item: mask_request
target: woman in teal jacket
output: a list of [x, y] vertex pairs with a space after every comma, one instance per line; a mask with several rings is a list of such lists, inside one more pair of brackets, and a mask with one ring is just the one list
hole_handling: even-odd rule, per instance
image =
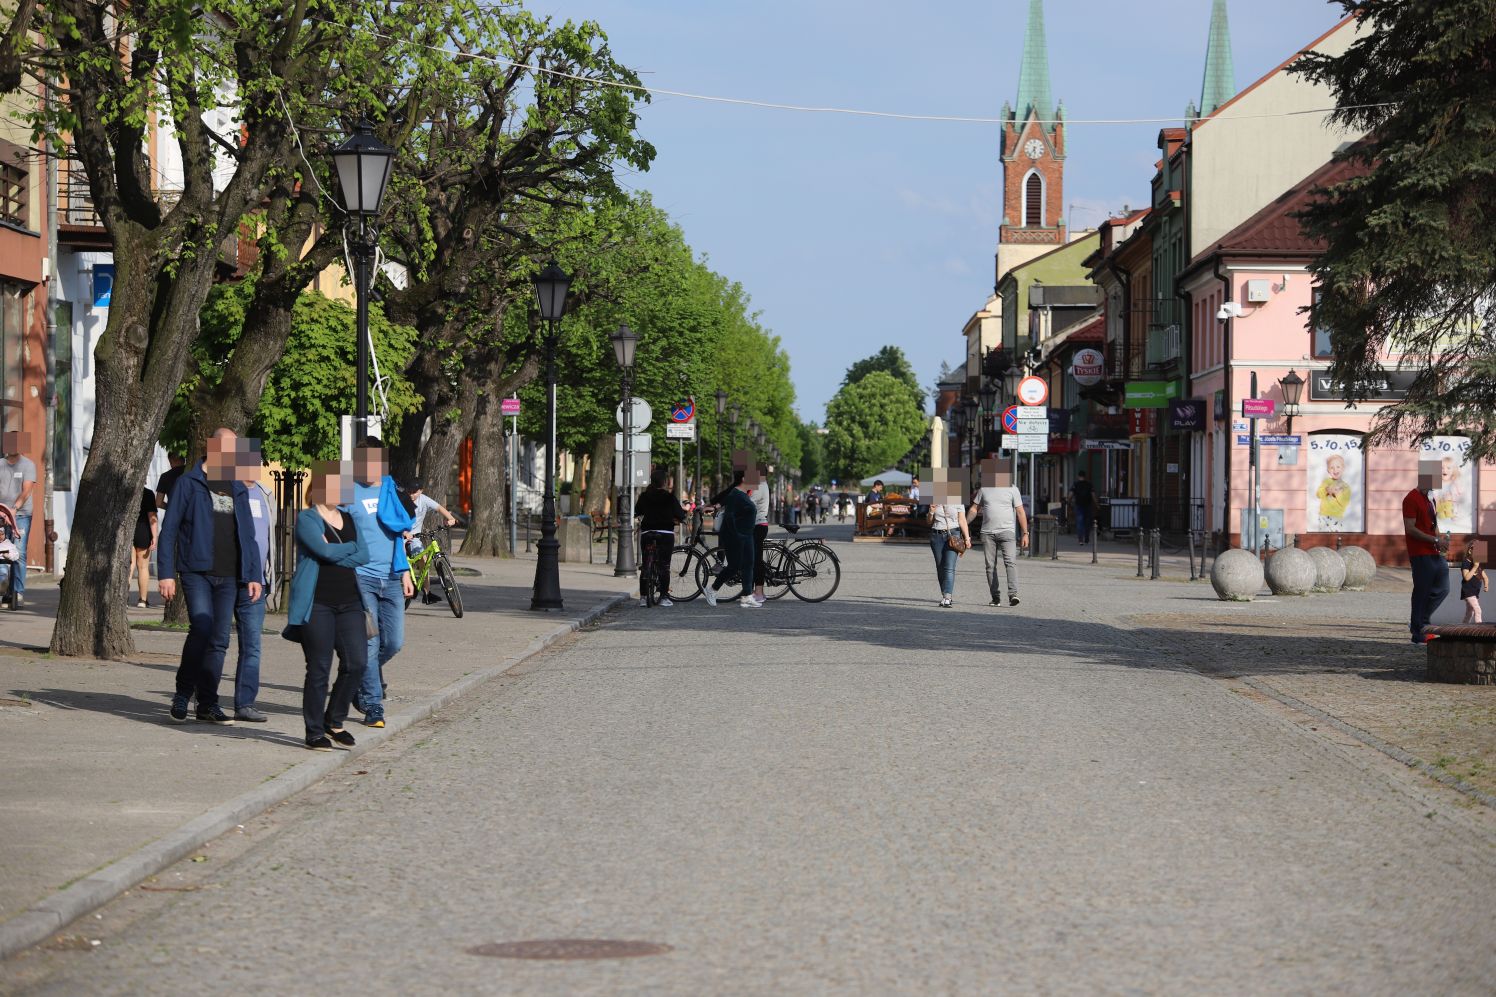
[[[306, 495], [311, 506], [297, 516], [295, 532], [299, 553], [297, 569], [291, 583], [286, 638], [301, 642], [307, 666], [302, 701], [308, 749], [331, 751], [335, 744], [351, 748], [356, 740], [344, 728], [354, 694], [367, 664], [366, 618], [354, 569], [370, 560], [365, 539], [359, 535], [352, 515], [342, 507], [353, 493], [351, 472], [334, 461], [314, 467]], [[328, 686], [334, 649], [339, 659], [339, 671], [330, 691]]]

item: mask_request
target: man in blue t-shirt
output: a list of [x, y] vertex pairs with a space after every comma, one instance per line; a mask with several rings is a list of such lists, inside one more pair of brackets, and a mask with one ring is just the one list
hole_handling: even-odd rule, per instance
[[354, 700], [368, 727], [385, 727], [383, 668], [403, 647], [405, 600], [415, 594], [402, 536], [413, 527], [413, 519], [400, 500], [395, 481], [386, 473], [387, 463], [382, 442], [376, 437], [366, 437], [354, 450], [354, 493], [350, 508], [360, 537], [368, 543], [369, 562], [357, 568], [356, 576], [365, 609], [377, 623], [377, 634], [368, 640], [368, 663]]

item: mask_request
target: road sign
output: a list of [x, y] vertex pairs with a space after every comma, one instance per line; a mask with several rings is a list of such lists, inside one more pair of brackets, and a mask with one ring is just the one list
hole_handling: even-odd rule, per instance
[[688, 441], [694, 441], [696, 437], [696, 423], [693, 421], [681, 423], [673, 422], [666, 424], [666, 438], [675, 440]]
[[1049, 396], [1049, 385], [1041, 378], [1030, 375], [1022, 379], [1019, 383], [1017, 391], [1018, 400], [1025, 406], [1041, 406], [1046, 404]]
[[[632, 437], [632, 448], [636, 455], [649, 455], [652, 448], [651, 436], [646, 433], [635, 433]], [[624, 446], [622, 433], [615, 433], [615, 452], [621, 452]]]
[[688, 398], [677, 402], [671, 407], [670, 422], [675, 423], [685, 423], [692, 422], [695, 417], [694, 399]]
[[1082, 442], [1083, 448], [1087, 450], [1098, 450], [1131, 451], [1133, 447], [1131, 442], [1126, 440], [1100, 439], [1085, 438]]
[[1273, 399], [1267, 398], [1242, 398], [1242, 415], [1249, 419], [1265, 418], [1272, 417], [1275, 413], [1275, 403]]
[[521, 411], [521, 401], [517, 398], [505, 398], [501, 400], [501, 414], [504, 416], [518, 416]]
[[1003, 431], [1007, 433], [1017, 433], [1017, 429], [1018, 411], [1019, 407], [1015, 405], [1005, 409], [1002, 416]]
[[1022, 433], [1018, 434], [1003, 434], [1000, 443], [1002, 449], [1011, 450], [1021, 453], [1044, 453], [1049, 451], [1049, 439], [1047, 434], [1033, 433]]
[[[1288, 447], [1297, 447], [1302, 445], [1302, 439], [1301, 435], [1269, 434], [1262, 434], [1258, 436], [1258, 445], [1265, 446]], [[1249, 446], [1251, 439], [1250, 435], [1238, 434], [1236, 443], [1241, 446]]]
[[[632, 400], [632, 428], [635, 432], [648, 428], [652, 418], [652, 409], [646, 401], [637, 397]], [[615, 409], [615, 417], [620, 428], [624, 428], [624, 416], [622, 402]]]

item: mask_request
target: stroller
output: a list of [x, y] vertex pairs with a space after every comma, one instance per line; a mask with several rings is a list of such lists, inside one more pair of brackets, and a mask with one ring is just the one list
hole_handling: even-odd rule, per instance
[[13, 508], [0, 503], [0, 598], [8, 597], [10, 590], [12, 565], [20, 561], [24, 554], [18, 547], [19, 533], [18, 525]]

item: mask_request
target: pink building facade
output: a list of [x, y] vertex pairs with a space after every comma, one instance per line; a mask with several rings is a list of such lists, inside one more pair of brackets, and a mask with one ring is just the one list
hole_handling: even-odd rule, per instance
[[[1456, 551], [1464, 534], [1496, 538], [1496, 464], [1470, 465], [1463, 452], [1469, 441], [1446, 436], [1421, 444], [1372, 448], [1363, 442], [1378, 409], [1399, 396], [1406, 380], [1390, 357], [1384, 399], [1349, 407], [1325, 374], [1332, 359], [1328, 335], [1311, 327], [1308, 311], [1316, 290], [1307, 266], [1320, 247], [1306, 238], [1292, 214], [1305, 206], [1311, 191], [1344, 177], [1346, 166], [1332, 162], [1314, 173], [1195, 257], [1181, 276], [1180, 288], [1191, 300], [1189, 395], [1206, 401], [1205, 429], [1194, 434], [1195, 489], [1204, 502], [1207, 531], [1228, 533], [1232, 544], [1261, 542], [1263, 532], [1274, 547], [1295, 539], [1301, 547], [1355, 543], [1369, 548], [1382, 564], [1406, 564], [1401, 506], [1404, 497], [1416, 484], [1420, 460], [1438, 460], [1444, 479], [1436, 497], [1441, 529], [1453, 534]], [[1254, 421], [1268, 444], [1260, 447], [1260, 501], [1254, 506], [1249, 439], [1251, 421], [1243, 414], [1243, 399], [1250, 398], [1254, 373], [1259, 397], [1273, 401], [1275, 414]], [[1290, 428], [1282, 383], [1292, 373], [1305, 381]]]

